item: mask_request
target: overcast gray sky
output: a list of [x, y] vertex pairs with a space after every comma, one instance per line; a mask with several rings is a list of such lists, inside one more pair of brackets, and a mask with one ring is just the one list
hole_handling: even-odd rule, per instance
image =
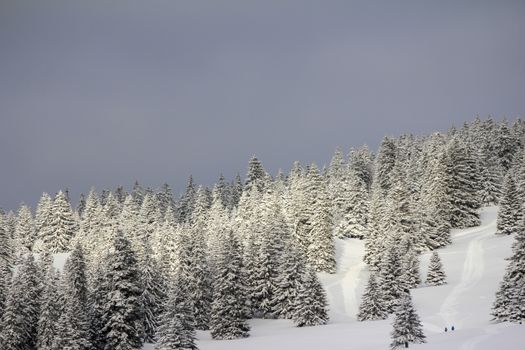
[[94, 186], [98, 189], [130, 185], [137, 179], [146, 186], [156, 187], [167, 181], [179, 193], [191, 172], [199, 183], [212, 184], [221, 172], [231, 178], [238, 171], [244, 176], [249, 157], [256, 153], [271, 174], [282, 168], [287, 170], [293, 161], [327, 163], [337, 145], [345, 150], [366, 143], [375, 148], [383, 135], [407, 132], [426, 133], [473, 119], [475, 115], [514, 118], [525, 113], [525, 1], [148, 1], [48, 1], [0, 0], [0, 141], [1, 161], [0, 208], [16, 209], [21, 201], [34, 205], [43, 191], [53, 194], [61, 188], [69, 187], [74, 197]]

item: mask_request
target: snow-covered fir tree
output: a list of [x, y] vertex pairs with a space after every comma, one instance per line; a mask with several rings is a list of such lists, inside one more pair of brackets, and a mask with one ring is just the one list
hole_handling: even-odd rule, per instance
[[193, 176], [190, 175], [185, 191], [179, 201], [178, 212], [178, 219], [180, 223], [187, 222], [191, 218], [195, 203], [196, 197], [196, 188], [193, 180]]
[[[496, 299], [493, 306], [492, 312], [493, 318], [500, 321], [521, 322], [525, 321], [525, 216], [523, 216], [516, 228], [516, 233], [515, 240], [512, 247], [512, 253], [501, 284], [496, 294]], [[525, 211], [525, 205], [522, 205], [521, 212]]]
[[159, 318], [163, 311], [163, 309], [166, 299], [166, 282], [162, 274], [162, 270], [153, 256], [151, 248], [152, 247], [146, 246], [145, 250], [145, 254], [140, 264], [140, 277], [142, 288], [140, 300], [143, 312], [143, 319], [144, 341], [149, 343], [153, 342], [159, 322]]
[[210, 271], [206, 255], [206, 250], [204, 236], [204, 232], [200, 231], [197, 226], [190, 227], [185, 225], [178, 237], [177, 243], [179, 264], [177, 270], [178, 277], [185, 281], [186, 301], [194, 318], [195, 328], [201, 330], [207, 330], [209, 327], [209, 322], [211, 307], [212, 289]]
[[426, 281], [427, 285], [435, 286], [442, 285], [446, 283], [446, 277], [441, 260], [437, 251], [434, 251], [430, 259]]
[[35, 225], [37, 240], [33, 249], [38, 252], [42, 250], [43, 246], [44, 238], [52, 236], [51, 228], [52, 230], [51, 222], [52, 218], [53, 206], [53, 201], [49, 194], [43, 193], [37, 205], [35, 216]]
[[472, 157], [471, 152], [458, 137], [454, 137], [447, 145], [446, 153], [447, 171], [449, 184], [448, 189], [448, 193], [452, 206], [450, 221], [453, 228], [463, 228], [476, 226], [480, 224], [479, 215], [477, 211], [480, 207], [479, 191], [478, 174], [478, 169]]
[[36, 239], [36, 232], [32, 215], [30, 208], [26, 205], [22, 205], [18, 212], [15, 230], [15, 236], [18, 242], [17, 245], [31, 251], [34, 243]]
[[157, 331], [156, 337], [158, 340], [154, 348], [157, 350], [197, 350], [195, 329], [193, 316], [190, 303], [187, 300], [187, 296], [185, 279], [182, 275], [178, 275], [174, 282], [172, 287], [168, 293], [168, 299], [163, 313], [160, 317], [160, 324]]
[[408, 289], [417, 288], [421, 283], [421, 278], [419, 268], [419, 257], [417, 252], [413, 249], [409, 249], [405, 254], [402, 259], [402, 274], [400, 278], [404, 289]]
[[390, 313], [396, 309], [400, 297], [403, 293], [404, 289], [401, 279], [402, 273], [403, 273], [401, 264], [399, 263], [401, 259], [399, 248], [394, 238], [391, 238], [387, 244], [387, 248], [383, 254], [379, 267], [380, 286], [382, 290], [382, 294], [385, 301], [387, 311]]
[[105, 309], [107, 300], [107, 296], [110, 290], [109, 286], [109, 282], [106, 276], [107, 267], [101, 264], [93, 270], [91, 280], [88, 298], [88, 304], [90, 327], [90, 342], [94, 350], [104, 350], [106, 342], [106, 336], [105, 338], [104, 328], [110, 314], [105, 314]]
[[504, 188], [497, 219], [497, 234], [509, 234], [513, 233], [518, 223], [520, 212], [520, 208], [522, 200], [519, 200], [513, 172], [509, 171], [505, 179]]
[[60, 276], [58, 271], [53, 267], [51, 259], [44, 264], [45, 273], [43, 281], [41, 304], [38, 322], [37, 347], [40, 350], [53, 350], [53, 341], [56, 336], [56, 328], [60, 315], [61, 305], [60, 307], [59, 284]]
[[283, 255], [281, 258], [278, 268], [278, 272], [276, 284], [277, 291], [271, 304], [275, 305], [276, 316], [280, 318], [292, 319], [294, 314], [295, 309], [298, 302], [297, 300], [299, 292], [300, 280], [305, 272], [306, 266], [304, 259], [292, 242], [291, 239], [285, 239], [283, 243]]
[[86, 265], [82, 248], [78, 244], [73, 250], [64, 267], [62, 286], [62, 297], [63, 305], [60, 306], [63, 310], [58, 320], [56, 327], [56, 334], [52, 344], [52, 349], [70, 349], [87, 350], [92, 348], [90, 342], [90, 326], [87, 299], [87, 288]]
[[307, 261], [316, 271], [320, 272], [335, 273], [336, 264], [335, 259], [335, 245], [332, 230], [329, 201], [325, 186], [320, 175], [316, 165], [312, 164], [307, 175], [308, 177], [308, 184], [307, 191], [313, 194], [310, 205], [311, 214], [308, 220], [308, 229], [309, 243], [307, 249]]
[[242, 255], [240, 246], [235, 237], [233, 231], [230, 231], [221, 245], [218, 258], [213, 286], [213, 298], [210, 322], [210, 328], [211, 334], [214, 339], [234, 339], [248, 337], [250, 328], [247, 322], [244, 289], [244, 278], [242, 274]]
[[298, 292], [297, 296], [295, 300], [295, 305], [292, 320], [297, 327], [324, 325], [328, 322], [329, 318], [328, 313], [328, 304], [326, 294], [315, 272], [312, 268], [307, 268], [305, 270], [300, 278]]
[[36, 345], [38, 331], [37, 328], [40, 307], [39, 288], [39, 280], [37, 276], [38, 271], [32, 254], [26, 254], [23, 258], [21, 265], [19, 265], [10, 285], [4, 310], [0, 330], [0, 348], [4, 350], [19, 350], [34, 349]]
[[375, 320], [379, 320], [386, 319], [388, 315], [388, 305], [386, 305], [385, 300], [382, 295], [382, 290], [379, 285], [375, 272], [371, 272], [369, 279], [362, 298], [357, 316], [357, 321]]
[[107, 271], [106, 275], [108, 292], [106, 297], [103, 316], [105, 321], [103, 332], [105, 336], [105, 350], [116, 349], [141, 349], [142, 345], [142, 340], [140, 336], [142, 333], [142, 322], [143, 318], [140, 302], [141, 289], [139, 276], [140, 276], [137, 260], [129, 242], [119, 230], [115, 239], [113, 249], [107, 260]]
[[59, 191], [54, 200], [50, 216], [50, 221], [47, 226], [47, 230], [45, 230], [45, 236], [41, 237], [44, 249], [48, 250], [52, 253], [67, 252], [69, 249], [69, 245], [70, 241], [77, 232], [78, 226], [69, 203], [63, 191]]
[[392, 342], [390, 346], [392, 350], [409, 347], [407, 346], [411, 343], [419, 344], [427, 341], [422, 329], [422, 325], [414, 307], [412, 301], [409, 290], [407, 291], [401, 296], [400, 301], [395, 313], [395, 318], [393, 324], [393, 330], [391, 334], [392, 338]]

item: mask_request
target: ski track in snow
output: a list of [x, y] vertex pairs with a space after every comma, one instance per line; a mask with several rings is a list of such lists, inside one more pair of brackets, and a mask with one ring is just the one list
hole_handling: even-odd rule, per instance
[[453, 324], [459, 327], [463, 327], [463, 319], [458, 317], [458, 300], [460, 295], [467, 293], [482, 278], [484, 270], [485, 269], [483, 256], [484, 252], [483, 246], [483, 242], [488, 236], [492, 236], [493, 232], [489, 230], [482, 230], [469, 243], [464, 263], [460, 282], [447, 297], [441, 306], [439, 313], [445, 324], [451, 325]]
[[331, 313], [336, 316], [333, 320], [337, 320], [342, 317], [344, 319], [355, 319], [358, 309], [358, 304], [359, 300], [358, 289], [361, 283], [361, 272], [367, 267], [363, 260], [363, 254], [356, 254], [356, 252], [363, 252], [362, 242], [354, 239], [347, 239], [338, 242], [342, 253], [338, 258], [337, 264], [338, 272], [335, 276], [334, 280], [332, 276], [324, 276], [325, 283], [325, 287], [329, 301]]

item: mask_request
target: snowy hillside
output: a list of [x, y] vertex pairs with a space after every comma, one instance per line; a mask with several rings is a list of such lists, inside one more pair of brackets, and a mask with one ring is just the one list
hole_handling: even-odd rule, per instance
[[[522, 326], [504, 323], [496, 324], [490, 321], [490, 311], [496, 290], [501, 280], [507, 261], [503, 259], [511, 254], [512, 236], [495, 236], [497, 211], [496, 207], [483, 208], [481, 214], [482, 226], [452, 232], [453, 243], [449, 246], [439, 250], [448, 278], [448, 285], [436, 287], [422, 286], [412, 292], [415, 305], [423, 323], [428, 343], [410, 346], [419, 349], [493, 349], [497, 347], [508, 350], [524, 349], [525, 333]], [[289, 320], [251, 320], [252, 329], [250, 338], [228, 341], [212, 340], [208, 332], [198, 332], [198, 347], [203, 350], [270, 349], [389, 349], [392, 315], [388, 320], [378, 321], [357, 322], [355, 318], [362, 293], [368, 277], [368, 270], [362, 259], [364, 252], [363, 241], [349, 239], [337, 241], [337, 254], [338, 272], [334, 275], [322, 274], [321, 278], [329, 298], [331, 322], [326, 326], [295, 328]], [[430, 254], [421, 255], [421, 274], [425, 276]], [[444, 327], [456, 326], [455, 332], [444, 332]]]

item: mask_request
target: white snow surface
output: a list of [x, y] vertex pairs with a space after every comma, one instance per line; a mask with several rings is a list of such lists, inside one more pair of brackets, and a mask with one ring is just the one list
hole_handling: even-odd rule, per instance
[[[511, 252], [512, 236], [495, 236], [497, 207], [488, 207], [481, 210], [482, 226], [452, 232], [452, 245], [438, 250], [447, 276], [448, 285], [433, 287], [423, 285], [412, 291], [413, 300], [424, 327], [427, 343], [409, 346], [418, 349], [482, 350], [495, 349], [516, 350], [525, 348], [525, 325], [492, 322], [490, 313], [495, 294], [501, 280]], [[202, 350], [269, 349], [299, 349], [303, 350], [336, 349], [389, 349], [392, 316], [388, 320], [357, 322], [356, 316], [361, 297], [369, 275], [368, 267], [362, 261], [364, 250], [364, 242], [354, 239], [336, 241], [338, 270], [336, 274], [319, 274], [329, 300], [331, 320], [328, 325], [313, 327], [297, 328], [289, 320], [269, 320], [255, 319], [250, 322], [252, 328], [249, 338], [234, 340], [212, 340], [209, 332], [198, 332], [198, 347]], [[421, 274], [424, 281], [431, 252], [421, 255]], [[143, 348], [149, 350], [154, 348], [148, 344]], [[450, 331], [452, 324], [457, 330]], [[444, 332], [445, 327], [449, 328], [448, 332]]]

